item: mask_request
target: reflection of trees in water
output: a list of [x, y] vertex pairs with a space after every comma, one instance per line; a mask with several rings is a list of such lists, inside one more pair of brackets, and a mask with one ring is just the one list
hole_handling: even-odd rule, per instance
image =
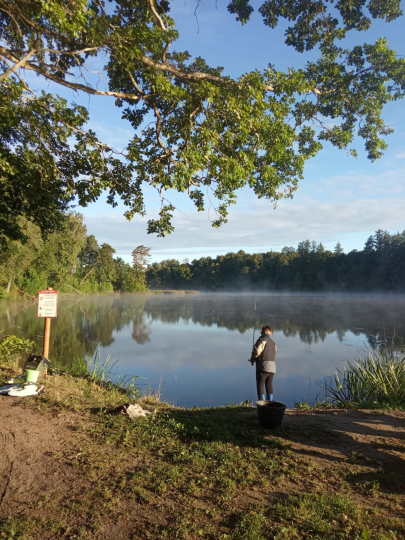
[[329, 331], [324, 325], [314, 325], [313, 322], [300, 325], [288, 318], [279, 321], [272, 327], [274, 331], [282, 331], [285, 337], [295, 337], [298, 335], [301, 341], [308, 344], [317, 343], [320, 341], [325, 341], [327, 335], [334, 332]]
[[[149, 332], [143, 321], [146, 296], [130, 295], [124, 297], [109, 295], [110, 296], [84, 298], [79, 300], [62, 299], [59, 304], [58, 317], [52, 321], [51, 334], [51, 346], [50, 357], [61, 359], [89, 354], [93, 354], [98, 346], [107, 347], [114, 342], [113, 332], [118, 332], [132, 323], [134, 328], [133, 337], [137, 343], [142, 344], [149, 340]], [[25, 305], [21, 310], [21, 303], [7, 304], [7, 308], [0, 304], [0, 329], [12, 326], [8, 331], [34, 339], [37, 343], [36, 352], [41, 352], [42, 348], [44, 321], [37, 317], [36, 304]]]
[[[248, 311], [240, 313], [236, 310], [221, 306], [221, 301], [219, 298], [215, 306], [215, 301], [211, 301], [207, 304], [202, 305], [199, 301], [199, 297], [191, 299], [183, 297], [180, 300], [175, 297], [169, 299], [157, 298], [149, 298], [145, 307], [146, 312], [150, 321], [160, 321], [167, 324], [188, 323], [199, 324], [203, 326], [210, 327], [225, 328], [242, 333], [253, 327], [253, 316]], [[155, 300], [163, 300], [162, 305], [158, 302]], [[169, 303], [173, 301], [172, 305]]]
[[142, 345], [143, 344], [150, 341], [150, 330], [144, 322], [145, 314], [144, 308], [146, 299], [144, 298], [142, 303], [136, 306], [136, 310], [131, 310], [131, 314], [133, 327], [132, 336], [135, 342]]
[[[92, 354], [98, 346], [107, 347], [114, 342], [114, 333], [132, 325], [132, 337], [136, 343], [141, 345], [151, 340], [149, 324], [157, 321], [169, 324], [196, 324], [208, 327], [224, 328], [242, 333], [252, 330], [254, 321], [254, 302], [257, 302], [255, 325], [258, 330], [265, 324], [269, 324], [275, 332], [281, 332], [287, 337], [296, 337], [308, 344], [324, 341], [328, 335], [335, 334], [340, 341], [344, 341], [346, 332], [351, 332], [357, 336], [364, 336], [364, 342], [371, 347], [393, 347], [392, 337], [395, 328], [400, 338], [404, 336], [403, 328], [398, 326], [405, 318], [405, 304], [402, 299], [349, 297], [283, 296], [246, 296], [232, 295], [165, 296], [131, 295], [112, 295], [79, 299], [64, 299], [60, 301], [57, 319], [52, 321], [51, 344], [51, 358], [64, 358]], [[36, 352], [41, 353], [44, 321], [37, 318], [36, 305], [23, 302], [0, 303], [0, 329], [10, 328], [5, 333], [13, 333], [34, 339], [37, 343]]]
[[[346, 332], [344, 330], [340, 329], [338, 329], [337, 331], [336, 329], [336, 334], [339, 341], [340, 342], [342, 343], [344, 340]], [[360, 335], [359, 334], [354, 332], [356, 335]], [[353, 332], [353, 330], [351, 331]]]
[[365, 343], [372, 347], [390, 347], [397, 344], [387, 336], [392, 336], [395, 326], [398, 337], [404, 337], [403, 330], [397, 324], [405, 318], [405, 304], [401, 298], [350, 296], [299, 296], [281, 295], [277, 296], [243, 295], [233, 295], [204, 295], [196, 296], [152, 297], [148, 299], [145, 309], [151, 321], [157, 320], [168, 324], [189, 322], [209, 327], [225, 328], [243, 333], [252, 329], [254, 321], [254, 303], [257, 302], [255, 325], [258, 330], [267, 323], [276, 332], [282, 332], [287, 337], [299, 337], [301, 341], [309, 344], [323, 342], [328, 335], [335, 334], [340, 342], [344, 341], [347, 331], [357, 336], [364, 336]]
[[384, 327], [374, 334], [367, 335], [367, 341], [371, 348], [385, 348], [393, 346], [398, 345], [403, 343], [403, 334], [397, 334], [395, 329]]
[[133, 328], [132, 337], [136, 343], [141, 344], [143, 344], [150, 341], [150, 331], [146, 325], [142, 323], [133, 322]]

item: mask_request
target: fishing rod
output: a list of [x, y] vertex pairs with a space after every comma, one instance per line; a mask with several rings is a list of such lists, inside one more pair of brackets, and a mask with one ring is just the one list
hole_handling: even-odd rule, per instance
[[[254, 314], [254, 318], [253, 335], [253, 340], [252, 353], [253, 355], [253, 351], [255, 343], [255, 333], [256, 315], [256, 303], [255, 301]], [[250, 363], [253, 365], [253, 362]]]
[[256, 315], [256, 303], [255, 301], [254, 314], [254, 318], [253, 335], [253, 348], [255, 343], [254, 337], [255, 339], [255, 331]]

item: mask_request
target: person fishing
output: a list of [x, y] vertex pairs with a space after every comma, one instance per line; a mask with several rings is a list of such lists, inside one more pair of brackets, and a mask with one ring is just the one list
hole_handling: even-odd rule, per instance
[[251, 357], [249, 360], [252, 365], [256, 364], [256, 379], [258, 400], [264, 400], [273, 401], [273, 379], [276, 372], [276, 364], [275, 360], [277, 348], [276, 344], [271, 338], [272, 334], [272, 330], [270, 326], [263, 326], [261, 330], [261, 335], [254, 345], [253, 348]]

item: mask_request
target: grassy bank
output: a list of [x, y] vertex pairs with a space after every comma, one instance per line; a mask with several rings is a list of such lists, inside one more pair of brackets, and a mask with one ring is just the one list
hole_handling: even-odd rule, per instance
[[335, 408], [344, 409], [396, 409], [405, 410], [405, 349], [401, 351], [379, 350], [370, 350], [367, 357], [361, 356], [352, 362], [347, 360], [344, 370], [337, 370], [335, 376], [324, 380], [322, 386], [324, 398], [312, 404], [305, 402], [298, 402], [294, 405], [301, 410], [326, 410]]
[[[25, 505], [9, 514], [1, 514], [0, 537], [10, 539], [96, 538], [181, 539], [283, 540], [308, 538], [322, 540], [405, 539], [404, 508], [405, 467], [401, 455], [405, 450], [404, 431], [397, 425], [405, 420], [403, 413], [328, 411], [316, 414], [290, 411], [282, 427], [274, 433], [258, 427], [255, 408], [240, 405], [207, 409], [180, 409], [161, 402], [151, 395], [135, 400], [154, 414], [132, 421], [121, 415], [105, 414], [104, 409], [130, 400], [118, 387], [107, 388], [95, 377], [53, 376], [45, 381], [46, 391], [43, 395], [12, 402], [22, 414], [36, 415], [39, 425], [68, 420], [66, 434], [60, 426], [61, 449], [51, 451], [45, 474], [51, 474], [53, 459], [63, 471], [58, 473], [68, 488], [50, 496], [46, 491], [37, 493], [35, 503]], [[0, 369], [1, 379], [15, 372], [16, 366], [3, 360]], [[375, 444], [370, 444], [367, 429], [359, 430], [366, 424]], [[17, 498], [24, 499], [24, 485]], [[382, 433], [374, 430], [377, 424]]]

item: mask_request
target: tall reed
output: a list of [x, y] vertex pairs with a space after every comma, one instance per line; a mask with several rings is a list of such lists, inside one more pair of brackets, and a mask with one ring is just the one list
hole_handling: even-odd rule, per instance
[[71, 359], [68, 363], [61, 364], [57, 362], [53, 361], [53, 369], [60, 372], [65, 372], [75, 377], [79, 377], [87, 379], [106, 388], [113, 388], [121, 391], [126, 394], [132, 399], [138, 398], [141, 394], [138, 380], [144, 377], [140, 377], [127, 375], [117, 375], [113, 370], [118, 361], [111, 361], [111, 355], [109, 355], [103, 361], [97, 351], [91, 356], [77, 356]]
[[331, 382], [325, 381], [323, 386], [326, 394], [326, 399], [339, 407], [345, 407], [352, 406], [360, 408], [405, 408], [405, 351], [398, 353], [384, 350], [376, 351], [371, 350], [367, 357], [360, 357], [353, 362], [346, 361], [346, 365], [343, 371], [338, 370]]

